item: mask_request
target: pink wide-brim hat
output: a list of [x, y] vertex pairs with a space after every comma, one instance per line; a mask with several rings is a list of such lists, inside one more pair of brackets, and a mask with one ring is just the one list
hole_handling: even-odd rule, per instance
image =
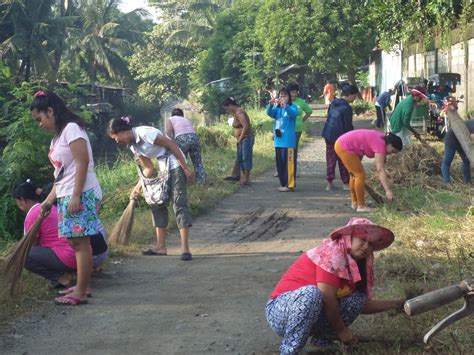
[[413, 89], [410, 91], [412, 95], [420, 96], [421, 97], [425, 99], [428, 98], [428, 97], [425, 92], [421, 91], [421, 89]]
[[350, 219], [346, 226], [338, 228], [330, 233], [330, 237], [333, 239], [337, 239], [344, 235], [348, 235], [369, 241], [375, 252], [389, 247], [393, 242], [395, 237], [392, 231], [384, 227], [375, 224], [367, 218], [359, 218], [355, 217]]

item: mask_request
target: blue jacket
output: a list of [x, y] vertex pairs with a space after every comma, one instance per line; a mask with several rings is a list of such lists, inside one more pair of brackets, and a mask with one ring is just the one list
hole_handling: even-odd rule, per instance
[[353, 112], [352, 108], [349, 103], [345, 100], [341, 98], [336, 98], [331, 104], [328, 109], [328, 114], [326, 122], [322, 132], [322, 136], [328, 141], [334, 144], [338, 138], [345, 133], [354, 129], [352, 121], [353, 117]]
[[[296, 148], [296, 136], [295, 127], [296, 119], [298, 115], [298, 109], [296, 105], [292, 104], [286, 108], [282, 108], [279, 106], [271, 106], [269, 103], [267, 106], [267, 115], [275, 119], [274, 128], [274, 146], [281, 148]], [[275, 129], [279, 127], [282, 133], [280, 138], [276, 136]]]

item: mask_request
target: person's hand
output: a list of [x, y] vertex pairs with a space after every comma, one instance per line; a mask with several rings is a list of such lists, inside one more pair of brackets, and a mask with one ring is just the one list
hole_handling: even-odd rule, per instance
[[41, 205], [41, 213], [44, 217], [48, 216], [51, 211], [51, 210], [53, 203], [51, 201], [45, 200]]
[[394, 195], [392, 191], [391, 190], [387, 190], [386, 193], [386, 197], [388, 201], [393, 201], [394, 197]]
[[183, 169], [183, 170], [188, 180], [188, 181], [192, 181], [193, 177], [193, 173], [192, 172], [189, 168], [190, 167], [186, 167], [184, 168]]
[[400, 299], [396, 299], [392, 302], [394, 303], [393, 308], [395, 311], [399, 312], [403, 312], [404, 310], [404, 305], [406, 301], [406, 298], [398, 298]]
[[134, 188], [131, 192], [129, 197], [131, 201], [132, 200], [137, 200], [139, 198], [140, 194], [141, 193]]
[[421, 135], [419, 133], [415, 132], [414, 133], [415, 138], [421, 141]]
[[337, 335], [340, 341], [345, 344], [353, 344], [357, 343], [357, 339], [353, 334], [351, 330], [347, 327], [345, 327], [342, 331], [337, 333]]
[[73, 195], [70, 200], [69, 202], [68, 209], [68, 213], [72, 215], [73, 214], [79, 213], [83, 209], [80, 197], [79, 196], [75, 196]]

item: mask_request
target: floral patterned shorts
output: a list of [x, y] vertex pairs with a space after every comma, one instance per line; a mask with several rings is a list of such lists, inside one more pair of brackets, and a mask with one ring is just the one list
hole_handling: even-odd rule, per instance
[[68, 207], [72, 196], [66, 196], [57, 199], [58, 211], [58, 229], [60, 237], [72, 238], [88, 236], [99, 234], [98, 233], [99, 224], [98, 213], [100, 202], [95, 196], [94, 189], [92, 189], [82, 192], [80, 197], [81, 201], [82, 209], [79, 213], [73, 214], [69, 214]]

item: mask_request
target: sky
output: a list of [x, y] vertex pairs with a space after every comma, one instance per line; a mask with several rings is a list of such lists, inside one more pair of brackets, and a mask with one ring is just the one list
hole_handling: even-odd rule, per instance
[[124, 12], [128, 12], [133, 10], [137, 8], [143, 8], [147, 10], [152, 14], [154, 18], [154, 22], [157, 22], [157, 19], [156, 10], [148, 6], [146, 0], [122, 0], [120, 5], [119, 8]]

